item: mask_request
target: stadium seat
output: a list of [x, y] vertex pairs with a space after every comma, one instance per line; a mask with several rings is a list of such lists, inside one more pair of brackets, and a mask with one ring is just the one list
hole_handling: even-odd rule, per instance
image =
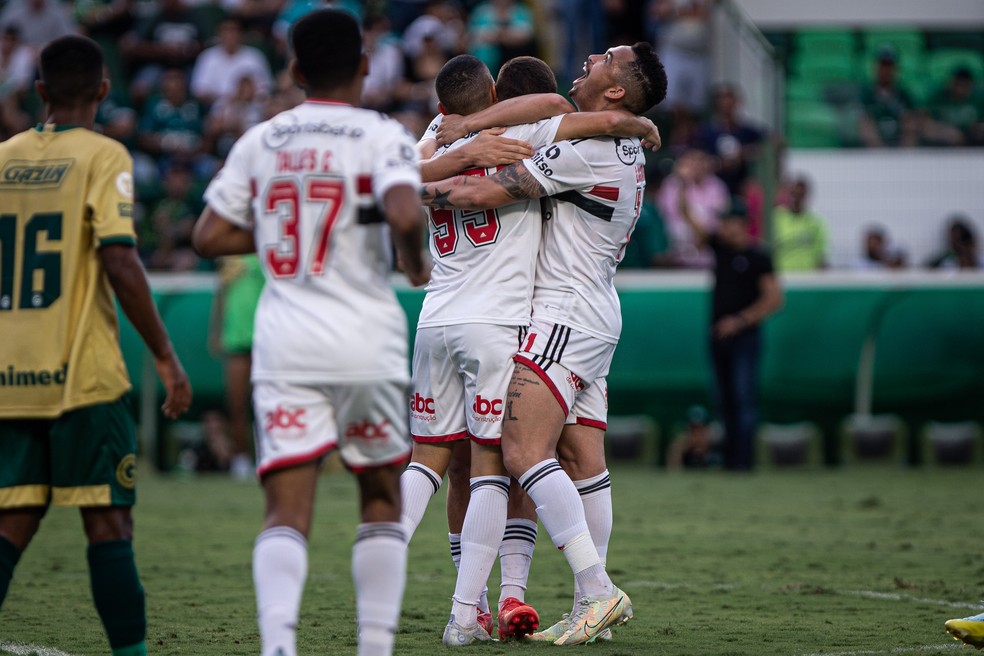
[[931, 52], [928, 57], [928, 77], [933, 84], [938, 86], [946, 84], [955, 69], [961, 66], [968, 67], [979, 84], [984, 78], [984, 55], [977, 51], [966, 49], [948, 49]]
[[970, 30], [966, 31], [933, 33], [927, 35], [928, 46], [930, 50], [951, 49], [969, 49], [984, 52], [984, 33], [976, 30]]
[[786, 98], [788, 102], [804, 101], [810, 102], [825, 101], [825, 93], [826, 83], [813, 79], [794, 78], [787, 80], [785, 91]]
[[788, 104], [787, 109], [787, 136], [790, 146], [802, 148], [835, 148], [842, 146], [841, 133], [841, 117], [835, 108], [824, 102], [812, 102], [801, 101]]
[[899, 417], [890, 414], [874, 415], [852, 414], [845, 420], [844, 429], [850, 460], [854, 462], [875, 463], [873, 462], [896, 463], [901, 462], [906, 427]]
[[836, 82], [855, 80], [858, 74], [855, 56], [851, 53], [810, 53], [800, 52], [793, 58], [792, 68], [799, 79], [820, 82]]
[[758, 433], [758, 454], [759, 462], [766, 466], [781, 467], [801, 466], [820, 463], [820, 430], [814, 423], [805, 421], [785, 424], [775, 423], [765, 423], [760, 426]]
[[805, 29], [795, 32], [794, 37], [795, 50], [797, 53], [824, 54], [852, 53], [856, 50], [857, 42], [854, 33], [848, 30], [832, 29]]
[[923, 427], [922, 434], [925, 448], [927, 452], [923, 461], [938, 465], [963, 465], [977, 462], [979, 458], [982, 429], [981, 425], [975, 421], [953, 422], [929, 422]]

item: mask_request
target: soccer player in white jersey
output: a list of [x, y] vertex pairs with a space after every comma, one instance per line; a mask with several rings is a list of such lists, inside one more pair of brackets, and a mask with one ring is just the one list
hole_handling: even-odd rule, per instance
[[[533, 272], [541, 224], [539, 203], [524, 203], [497, 211], [462, 212], [434, 211], [431, 217], [431, 250], [435, 264], [418, 325], [414, 354], [411, 429], [415, 442], [413, 460], [402, 478], [405, 528], [412, 534], [451, 461], [453, 445], [471, 438], [474, 468], [481, 470], [481, 462], [490, 458], [501, 469], [498, 445], [504, 394], [512, 368], [510, 357], [521, 344], [529, 318]], [[495, 88], [483, 63], [465, 54], [449, 61], [436, 80], [438, 95], [446, 111], [470, 113], [494, 103], [496, 87], [508, 89], [507, 94], [551, 91], [556, 89], [553, 73], [544, 62], [526, 57], [504, 65]], [[524, 517], [517, 503], [501, 547], [498, 541], [490, 547], [493, 561], [497, 546], [503, 557], [503, 589], [500, 597], [499, 638], [527, 635], [538, 626], [538, 615], [522, 600], [536, 532], [535, 514], [529, 506]], [[651, 134], [652, 123], [627, 114], [572, 114], [508, 129], [504, 135], [544, 145], [555, 139], [622, 129], [627, 134]], [[497, 471], [495, 476], [472, 476], [471, 491], [480, 504], [486, 496], [505, 502], [510, 480]], [[466, 563], [470, 550], [483, 547], [489, 536], [472, 536], [485, 526], [463, 527], [459, 557]], [[449, 525], [453, 554], [455, 537], [454, 515], [463, 515], [462, 490], [469, 489], [458, 483], [449, 490]], [[475, 134], [444, 148], [429, 165], [438, 166], [451, 155], [467, 148]], [[475, 619], [484, 626], [477, 639], [489, 639], [485, 608], [480, 600]], [[483, 589], [488, 570], [470, 576]], [[538, 109], [541, 115], [558, 112], [548, 104]], [[472, 175], [488, 175], [489, 169], [468, 171]], [[459, 645], [452, 634], [444, 638]]]
[[[577, 488], [555, 458], [565, 421], [574, 404], [607, 374], [621, 328], [620, 308], [613, 282], [615, 269], [639, 215], [645, 182], [642, 146], [637, 139], [597, 138], [554, 143], [539, 150], [534, 157], [483, 178], [461, 176], [423, 187], [424, 202], [443, 210], [499, 207], [521, 200], [550, 196], [547, 220], [536, 267], [532, 321], [528, 335], [516, 356], [503, 415], [501, 447], [507, 471], [518, 479], [536, 504], [538, 515], [573, 570], [580, 597], [555, 644], [577, 644], [593, 641], [607, 628], [627, 621], [633, 615], [629, 597], [612, 583], [591, 537]], [[665, 71], [648, 43], [620, 46], [587, 58], [584, 75], [574, 81], [570, 96], [580, 110], [622, 109], [639, 115], [664, 99], [666, 86]], [[450, 626], [460, 612], [455, 631], [469, 636], [474, 633], [465, 592], [455, 595]], [[481, 520], [499, 528], [501, 512], [484, 512]]]
[[398, 123], [376, 112], [357, 108], [367, 64], [357, 23], [348, 13], [327, 9], [308, 14], [293, 26], [291, 74], [307, 95], [307, 101], [249, 130], [233, 147], [224, 167], [205, 191], [206, 207], [193, 236], [196, 249], [207, 257], [257, 250], [267, 279], [257, 310], [253, 351], [253, 372], [258, 470], [266, 500], [265, 521], [252, 553], [262, 656], [295, 656], [298, 613], [307, 569], [307, 545], [319, 467], [326, 453], [336, 448], [359, 482], [361, 517], [352, 554], [352, 572], [355, 584], [359, 656], [391, 655], [406, 578], [406, 537], [400, 521], [399, 474], [410, 453], [406, 405], [408, 376], [406, 318], [388, 282], [392, 242], [411, 284], [424, 284], [429, 277], [429, 264], [422, 250], [423, 214], [417, 194], [420, 178], [414, 140]]

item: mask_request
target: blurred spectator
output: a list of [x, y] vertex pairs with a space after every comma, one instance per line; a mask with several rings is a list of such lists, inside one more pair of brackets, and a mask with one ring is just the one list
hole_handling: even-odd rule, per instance
[[772, 246], [776, 267], [780, 272], [816, 270], [826, 268], [828, 264], [828, 241], [826, 221], [820, 216], [807, 208], [810, 191], [810, 185], [806, 177], [797, 177], [789, 186], [789, 207], [778, 206], [773, 210], [771, 232]]
[[460, 17], [460, 13], [453, 4], [443, 0], [426, 3], [425, 13], [411, 23], [403, 37], [404, 59], [404, 79], [397, 96], [399, 110], [394, 113], [394, 117], [401, 121], [415, 134], [420, 134], [430, 118], [437, 112], [437, 101], [434, 85], [435, 78], [445, 63], [452, 57], [461, 53], [464, 40], [464, 24]]
[[918, 145], [919, 137], [918, 117], [913, 100], [906, 90], [901, 87], [898, 80], [897, 52], [890, 46], [883, 46], [877, 50], [874, 81], [862, 88], [861, 99], [863, 110], [859, 120], [859, 135], [863, 145], [870, 147], [896, 146], [909, 147]]
[[254, 29], [265, 35], [270, 35], [275, 20], [282, 10], [286, 0], [221, 0], [220, 4], [223, 10], [240, 21], [247, 31]]
[[207, 117], [206, 129], [210, 142], [215, 144], [214, 151], [219, 157], [224, 159], [235, 141], [249, 128], [265, 120], [265, 102], [256, 92], [254, 79], [247, 74], [239, 78], [234, 96], [217, 100], [212, 106]]
[[709, 3], [704, 0], [650, 0], [650, 18], [655, 23], [656, 46], [667, 73], [668, 85], [664, 105], [672, 110], [685, 109], [693, 115], [701, 115], [706, 108], [710, 71], [709, 65], [710, 47], [710, 21]]
[[977, 237], [969, 218], [963, 215], [954, 215], [950, 220], [947, 230], [947, 244], [944, 251], [930, 260], [928, 264], [930, 268], [946, 270], [971, 270], [984, 268], [984, 259], [979, 252]]
[[761, 352], [761, 323], [783, 306], [784, 298], [769, 255], [755, 246], [748, 234], [746, 210], [740, 202], [736, 202], [723, 214], [717, 231], [711, 233], [691, 219], [691, 225], [700, 240], [708, 244], [714, 253], [714, 284], [712, 301], [710, 351], [712, 356], [719, 412], [725, 427], [724, 462], [726, 468], [741, 471], [751, 470], [754, 466], [754, 446], [758, 420], [758, 370]]
[[720, 466], [722, 462], [719, 446], [720, 438], [714, 426], [710, 424], [707, 410], [702, 405], [694, 405], [687, 409], [686, 424], [675, 436], [667, 452], [666, 460], [667, 466], [670, 470], [691, 469], [703, 469]]
[[72, 12], [73, 19], [88, 36], [95, 39], [102, 37], [117, 39], [133, 27], [136, 0], [78, 0], [73, 3]]
[[205, 150], [202, 137], [205, 113], [201, 104], [189, 96], [187, 76], [181, 68], [167, 68], [160, 78], [159, 93], [147, 101], [139, 121], [139, 146], [154, 157], [162, 158], [165, 168], [174, 159], [184, 162], [194, 161]]
[[717, 217], [729, 205], [729, 195], [726, 185], [713, 174], [711, 156], [697, 149], [684, 152], [677, 160], [672, 174], [664, 180], [658, 193], [657, 203], [671, 245], [670, 258], [675, 266], [698, 268], [709, 268], [713, 261], [713, 254], [692, 227], [694, 221], [706, 232], [714, 232], [717, 227]]
[[931, 145], [984, 145], [984, 93], [977, 89], [971, 72], [968, 68], [961, 66], [956, 69], [945, 87], [937, 91], [928, 102], [928, 117], [924, 124], [923, 138], [925, 142]]
[[35, 55], [31, 48], [21, 41], [19, 28], [14, 25], [7, 25], [0, 36], [0, 141], [28, 128], [32, 119], [22, 108], [25, 96], [32, 91], [32, 85], [35, 75]]
[[879, 226], [870, 226], [865, 231], [863, 237], [862, 254], [856, 265], [857, 269], [871, 271], [875, 270], [900, 269], [906, 267], [906, 254], [900, 249], [894, 248], [890, 245], [888, 237], [884, 229]]
[[383, 14], [367, 14], [363, 22], [363, 30], [364, 46], [369, 58], [369, 71], [364, 81], [363, 88], [362, 103], [364, 107], [386, 112], [394, 110], [394, 102], [403, 77], [404, 67], [403, 54], [398, 40], [390, 31], [389, 19]]
[[205, 39], [194, 12], [188, 9], [182, 0], [162, 0], [158, 9], [123, 37], [121, 49], [135, 75], [130, 85], [130, 95], [135, 106], [140, 106], [158, 84], [165, 68], [191, 69], [202, 48]]
[[425, 45], [424, 41], [433, 41], [432, 46], [450, 57], [463, 53], [466, 46], [466, 25], [459, 4], [446, 0], [431, 0], [425, 4], [424, 12], [407, 27], [403, 34], [404, 47], [408, 55], [412, 58], [420, 56], [428, 49]]
[[493, 71], [498, 70], [502, 63], [517, 56], [534, 56], [538, 54], [534, 28], [534, 15], [527, 5], [516, 0], [488, 0], [477, 5], [471, 12], [468, 23], [469, 52], [482, 61]]
[[752, 168], [757, 160], [765, 134], [762, 130], [742, 117], [740, 111], [739, 90], [728, 84], [721, 84], [713, 91], [713, 106], [711, 116], [698, 130], [696, 146], [717, 157], [717, 174], [726, 184], [732, 197], [743, 194], [745, 184], [752, 172]]
[[183, 271], [194, 270], [200, 261], [191, 246], [191, 234], [200, 210], [200, 198], [202, 189], [195, 186], [192, 170], [185, 164], [176, 162], [166, 169], [163, 179], [164, 196], [152, 206], [145, 220], [138, 226], [141, 254], [149, 270]]
[[554, 5], [557, 19], [563, 36], [563, 46], [559, 79], [566, 84], [581, 76], [588, 54], [604, 53], [608, 47], [604, 7], [605, 3], [601, 0], [557, 0]]
[[191, 78], [191, 92], [199, 101], [208, 105], [221, 98], [230, 98], [238, 94], [241, 80], [245, 75], [252, 80], [254, 93], [264, 97], [270, 92], [272, 77], [268, 62], [262, 52], [250, 46], [243, 45], [243, 36], [242, 27], [236, 19], [228, 18], [221, 21], [217, 28], [217, 44], [203, 51], [196, 60]]
[[56, 0], [12, 0], [0, 13], [0, 32], [11, 26], [18, 28], [21, 41], [36, 51], [51, 40], [77, 31], [70, 19], [68, 8]]

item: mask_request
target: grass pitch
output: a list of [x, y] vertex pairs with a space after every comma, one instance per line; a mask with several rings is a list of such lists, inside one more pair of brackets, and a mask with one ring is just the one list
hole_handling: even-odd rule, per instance
[[[612, 467], [615, 525], [608, 563], [613, 580], [633, 598], [636, 619], [615, 631], [614, 642], [578, 648], [600, 656], [683, 655], [944, 654], [975, 653], [970, 647], [958, 647], [943, 631], [944, 620], [974, 614], [984, 596], [984, 510], [980, 500], [984, 472], [979, 464], [965, 469], [907, 469], [877, 466], [736, 475], [714, 472], [668, 474], [648, 467]], [[250, 565], [252, 542], [260, 524], [262, 499], [258, 485], [216, 477], [177, 478], [145, 473], [138, 489], [136, 553], [147, 596], [150, 653], [162, 655], [231, 656], [259, 654]], [[53, 508], [20, 564], [0, 616], [0, 654], [39, 654], [45, 656], [86, 656], [109, 653], [90, 598], [80, 522], [75, 511]], [[300, 654], [355, 654], [354, 596], [348, 560], [356, 521], [354, 481], [341, 472], [322, 477], [299, 632]], [[395, 654], [421, 656], [446, 652], [439, 640], [449, 612], [454, 578], [447, 545], [441, 488], [411, 544], [408, 581]], [[570, 570], [541, 527], [527, 598], [540, 612], [545, 626], [571, 607]], [[505, 643], [469, 648], [487, 654], [556, 653], [553, 645]], [[490, 595], [497, 596], [498, 569]]]

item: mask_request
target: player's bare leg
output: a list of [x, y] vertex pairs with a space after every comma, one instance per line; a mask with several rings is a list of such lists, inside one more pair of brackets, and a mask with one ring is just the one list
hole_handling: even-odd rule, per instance
[[310, 530], [316, 484], [319, 467], [317, 462], [313, 461], [293, 467], [267, 473], [262, 480], [266, 505], [263, 530], [256, 539], [253, 555], [253, 572], [256, 592], [262, 656], [296, 656], [296, 630], [302, 594], [308, 567], [307, 540]]
[[364, 470], [358, 474], [361, 504], [361, 521], [353, 548], [352, 569], [357, 601], [358, 637], [358, 656], [389, 656], [392, 652], [406, 580], [407, 538], [401, 523], [400, 479], [401, 465]]
[[8, 590], [14, 569], [21, 555], [28, 545], [35, 534], [46, 511], [46, 507], [27, 507], [0, 511], [0, 607], [2, 605]]
[[251, 394], [250, 374], [251, 370], [251, 357], [249, 353], [227, 354], [225, 361], [226, 400], [228, 415], [228, 432], [232, 445], [232, 454], [229, 464], [230, 472], [235, 478], [248, 479], [252, 473], [248, 445], [251, 428], [252, 409], [250, 404]]
[[[631, 606], [624, 594], [617, 590], [608, 575], [591, 538], [578, 490], [559, 464], [555, 456], [557, 445], [566, 417], [566, 408], [562, 408], [547, 385], [527, 366], [517, 363], [510, 384], [503, 426], [502, 445], [507, 469], [517, 478], [536, 505], [538, 515], [556, 546], [562, 550], [575, 576], [576, 582], [584, 596], [579, 602], [585, 614], [612, 616], [620, 622], [631, 616]], [[556, 643], [571, 644], [593, 640], [596, 634], [576, 635], [569, 631]], [[577, 619], [576, 612], [571, 621], [583, 628], [585, 621]]]
[[[403, 500], [401, 521], [409, 541], [424, 515], [428, 504], [433, 495], [439, 490], [452, 458], [452, 453], [457, 443], [452, 442], [432, 443], [417, 443], [413, 445], [411, 461], [400, 478], [401, 496]], [[462, 441], [463, 446], [467, 449], [467, 441]]]

